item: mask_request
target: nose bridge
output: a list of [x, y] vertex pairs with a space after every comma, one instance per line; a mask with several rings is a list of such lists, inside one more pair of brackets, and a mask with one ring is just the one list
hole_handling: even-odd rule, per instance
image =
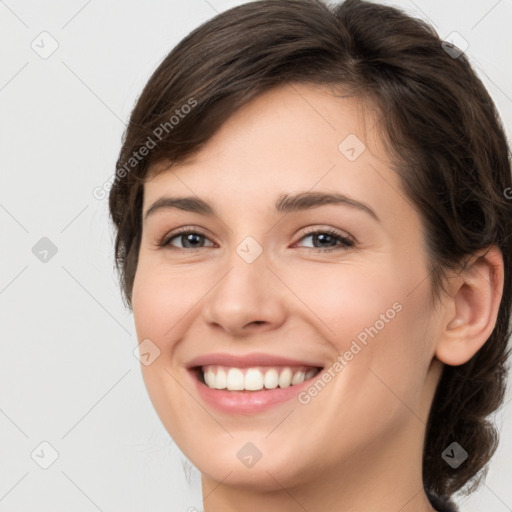
[[203, 310], [203, 318], [209, 323], [215, 323], [234, 334], [248, 325], [255, 322], [271, 324], [280, 323], [284, 310], [282, 299], [282, 294], [277, 290], [278, 284], [274, 275], [267, 267], [271, 262], [270, 254], [253, 236], [246, 236], [238, 245], [234, 246], [228, 257], [216, 283], [210, 293], [205, 297], [206, 301]]

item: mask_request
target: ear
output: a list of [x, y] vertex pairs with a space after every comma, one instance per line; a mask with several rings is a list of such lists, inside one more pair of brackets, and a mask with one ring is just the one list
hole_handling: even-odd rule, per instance
[[437, 344], [435, 354], [438, 359], [446, 364], [454, 366], [464, 364], [483, 346], [493, 331], [497, 318], [503, 290], [504, 276], [504, 267], [502, 254], [499, 248], [495, 246], [491, 247], [472, 256], [462, 271], [458, 273], [452, 284], [449, 297], [443, 302], [446, 306], [446, 311]]

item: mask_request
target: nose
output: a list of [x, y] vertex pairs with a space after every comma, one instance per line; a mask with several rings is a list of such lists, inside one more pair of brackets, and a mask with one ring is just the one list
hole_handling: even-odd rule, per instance
[[285, 322], [286, 314], [286, 288], [276, 276], [276, 269], [270, 270], [264, 251], [255, 261], [247, 262], [235, 252], [224, 269], [219, 274], [220, 278], [203, 300], [202, 318], [210, 327], [223, 331], [233, 337], [243, 337], [253, 333], [257, 330], [261, 332], [276, 329]]

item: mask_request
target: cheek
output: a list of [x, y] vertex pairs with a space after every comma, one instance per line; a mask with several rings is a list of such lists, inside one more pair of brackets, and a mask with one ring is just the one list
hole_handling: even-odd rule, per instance
[[133, 315], [139, 340], [149, 338], [159, 345], [160, 350], [170, 348], [162, 345], [166, 342], [170, 343], [186, 328], [186, 315], [198, 304], [203, 293], [193, 285], [190, 278], [184, 276], [184, 272], [171, 271], [141, 261], [135, 275], [132, 298]]
[[387, 267], [388, 273], [369, 272], [365, 274], [344, 272], [337, 278], [332, 275], [331, 288], [323, 287], [314, 297], [310, 295], [317, 308], [323, 303], [324, 309], [318, 309], [328, 319], [329, 327], [337, 334], [326, 337], [337, 352], [339, 365], [331, 367], [335, 376], [329, 392], [337, 399], [328, 404], [320, 398], [312, 407], [318, 407], [317, 414], [325, 419], [326, 429], [330, 429], [329, 425], [349, 424], [358, 426], [358, 434], [354, 429], [351, 443], [356, 447], [360, 439], [380, 439], [384, 432], [412, 419], [409, 407], [418, 415], [422, 415], [419, 406], [431, 357], [428, 344], [430, 315], [428, 305], [430, 289], [426, 280], [411, 293], [412, 274], [406, 279], [401, 280], [398, 272], [393, 274], [392, 267]]
[[374, 398], [379, 397], [376, 404], [377, 410], [386, 403], [391, 406], [395, 403], [400, 411], [401, 404], [413, 404], [418, 403], [432, 356], [430, 343], [432, 339], [431, 326], [431, 313], [429, 305], [430, 289], [426, 280], [412, 291], [408, 283], [404, 286], [391, 280], [381, 287], [375, 286], [372, 294], [366, 296], [366, 310], [364, 297], [358, 296], [359, 301], [352, 311], [354, 317], [358, 314], [355, 308], [359, 308], [359, 319], [365, 319], [364, 326], [357, 321], [352, 321], [352, 330], [350, 340], [355, 340], [361, 348], [356, 365], [359, 369], [355, 378], [362, 380], [358, 383], [363, 390], [365, 386], [375, 391]]
[[307, 306], [317, 314], [327, 339], [339, 355], [347, 354], [347, 360], [359, 362], [354, 365], [381, 369], [391, 381], [407, 381], [409, 375], [417, 381], [417, 372], [426, 371], [432, 355], [430, 324], [431, 311], [429, 282], [421, 268], [406, 262], [400, 264], [389, 262], [373, 266], [346, 265], [309, 274], [305, 273], [294, 281], [294, 290]]
[[[326, 339], [330, 340], [339, 350], [346, 349], [345, 345], [360, 334], [363, 339], [365, 330], [376, 324], [379, 331], [397, 316], [397, 311], [403, 298], [400, 282], [394, 279], [392, 268], [380, 262], [374, 266], [362, 263], [344, 262], [337, 265], [318, 265], [300, 272], [289, 270], [284, 280], [288, 283], [296, 296], [316, 318], [315, 325], [323, 324]], [[386, 323], [381, 320], [381, 315], [385, 315]]]
[[187, 313], [191, 312], [192, 303], [198, 303], [197, 298], [192, 286], [185, 286], [185, 279], [176, 272], [170, 275], [168, 271], [145, 261], [143, 257], [137, 269], [133, 285], [132, 306], [138, 342], [148, 339], [157, 346], [160, 352], [159, 356], [149, 365], [141, 365], [142, 375], [151, 400], [156, 411], [172, 436], [180, 439], [180, 423], [175, 420], [178, 416], [183, 423], [189, 421], [189, 395], [182, 392], [176, 367], [173, 367], [174, 355], [180, 340], [189, 327]]

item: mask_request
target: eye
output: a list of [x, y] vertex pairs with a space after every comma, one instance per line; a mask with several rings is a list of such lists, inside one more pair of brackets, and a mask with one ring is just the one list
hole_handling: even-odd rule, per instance
[[[183, 229], [169, 236], [164, 238], [159, 244], [160, 247], [165, 247], [170, 246], [174, 248], [183, 249], [187, 249], [196, 250], [202, 248], [201, 241], [208, 240], [207, 237], [193, 228], [186, 228], [188, 229]], [[181, 247], [177, 247], [171, 243], [175, 238], [181, 241], [183, 245]]]
[[[320, 252], [330, 252], [334, 249], [346, 249], [355, 245], [353, 241], [340, 233], [329, 229], [324, 229], [308, 232], [299, 239], [302, 240], [312, 238], [313, 244], [317, 243], [321, 244], [310, 249]], [[186, 249], [194, 251], [208, 246], [202, 245], [205, 241], [209, 239], [195, 228], [186, 228], [165, 237], [159, 243], [159, 247], [165, 247], [181, 249]], [[176, 239], [181, 242], [181, 246], [177, 246], [172, 242]]]
[[[300, 240], [303, 240], [311, 237], [314, 245], [316, 241], [319, 245], [310, 249], [317, 249], [317, 252], [330, 252], [334, 249], [346, 249], [355, 245], [353, 241], [340, 233], [329, 229], [312, 231], [302, 236]], [[340, 244], [336, 245], [337, 241]]]

